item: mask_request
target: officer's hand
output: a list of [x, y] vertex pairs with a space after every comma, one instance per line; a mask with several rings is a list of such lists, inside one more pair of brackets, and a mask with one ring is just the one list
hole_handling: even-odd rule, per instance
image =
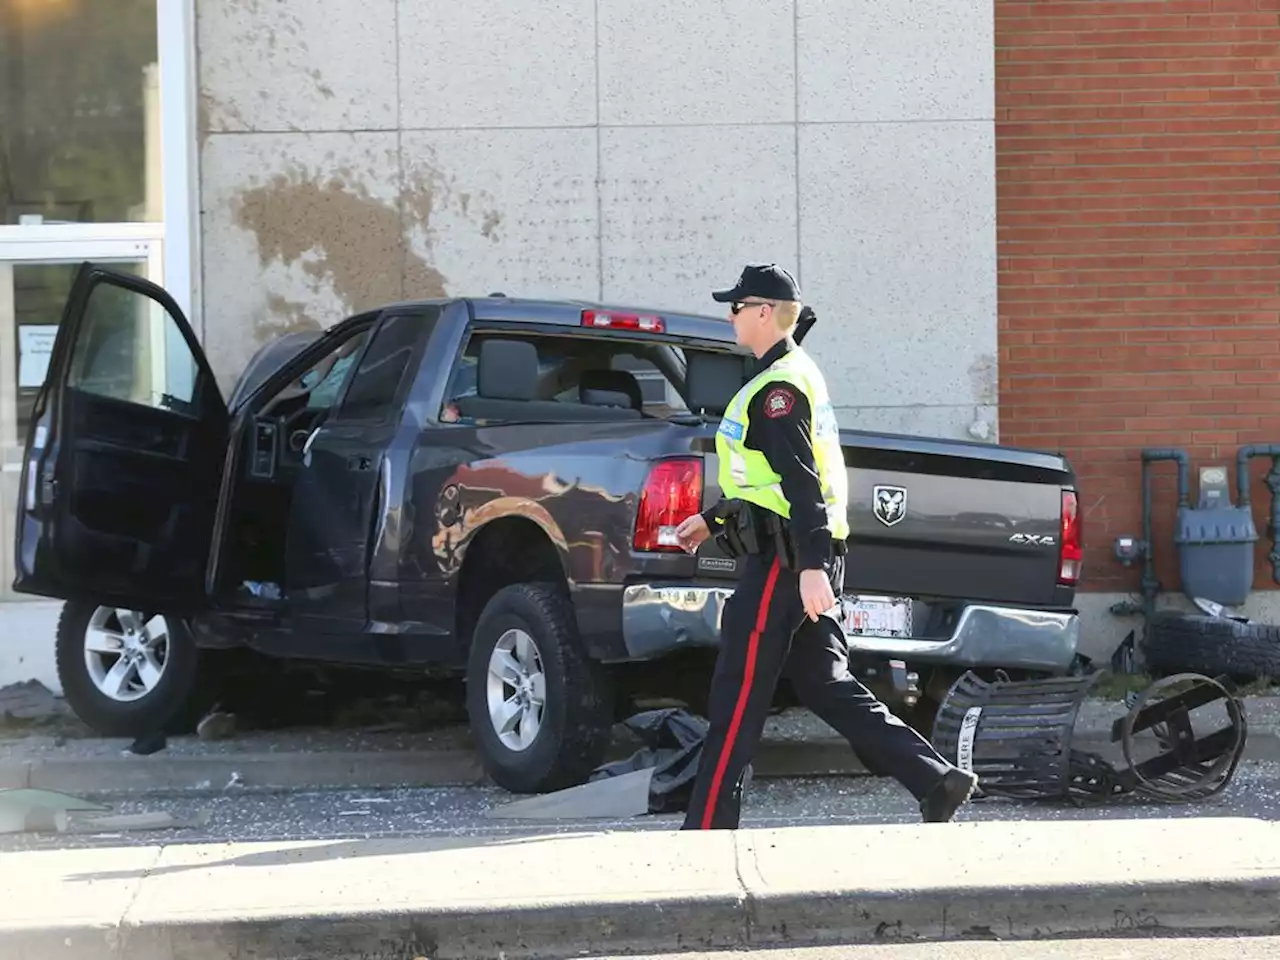
[[698, 548], [710, 535], [710, 531], [705, 520], [701, 514], [695, 514], [685, 519], [677, 528], [676, 534], [682, 548], [693, 554]]
[[800, 573], [800, 593], [804, 610], [811, 620], [817, 622], [820, 615], [833, 608], [836, 602], [829, 579], [825, 571], [818, 569], [806, 569]]

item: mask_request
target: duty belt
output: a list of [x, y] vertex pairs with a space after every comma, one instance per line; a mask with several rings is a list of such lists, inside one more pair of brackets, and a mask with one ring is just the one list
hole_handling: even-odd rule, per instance
[[[798, 562], [789, 523], [780, 515], [743, 500], [725, 500], [715, 514], [725, 521], [715, 537], [716, 542], [727, 555], [735, 558], [755, 554], [764, 554], [771, 546], [786, 569], [797, 569]], [[832, 552], [836, 557], [846, 554], [845, 541], [833, 539]]]

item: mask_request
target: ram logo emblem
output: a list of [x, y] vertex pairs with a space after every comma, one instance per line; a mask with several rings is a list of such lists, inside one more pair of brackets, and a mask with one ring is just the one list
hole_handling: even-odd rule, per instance
[[876, 519], [886, 526], [892, 526], [900, 522], [905, 517], [906, 503], [906, 489], [898, 486], [878, 485], [873, 488], [873, 513]]

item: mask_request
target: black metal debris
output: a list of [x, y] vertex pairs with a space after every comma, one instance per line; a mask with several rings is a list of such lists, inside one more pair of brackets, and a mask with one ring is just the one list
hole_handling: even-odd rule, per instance
[[[1133, 798], [1170, 802], [1191, 802], [1205, 799], [1223, 790], [1233, 776], [1244, 750], [1247, 732], [1243, 705], [1229, 679], [1179, 673], [1157, 681], [1133, 699], [1129, 712], [1112, 726], [1111, 742], [1121, 744], [1122, 765], [1071, 745], [1081, 704], [1101, 674], [1015, 682], [1002, 675], [996, 681], [985, 681], [971, 670], [954, 683], [937, 712], [932, 740], [944, 757], [979, 775], [979, 795], [1024, 800], [1062, 800], [1080, 805]], [[1220, 729], [1198, 737], [1191, 723], [1191, 711], [1223, 700], [1229, 721]], [[1137, 735], [1148, 731], [1153, 735], [1154, 755], [1136, 761]]]

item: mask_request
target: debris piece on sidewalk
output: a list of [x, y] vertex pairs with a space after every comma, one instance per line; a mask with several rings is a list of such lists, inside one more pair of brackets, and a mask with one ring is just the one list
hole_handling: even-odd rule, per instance
[[650, 767], [597, 780], [551, 793], [530, 797], [489, 810], [486, 815], [495, 819], [617, 819], [641, 816], [650, 813], [651, 781], [655, 770]]
[[685, 810], [688, 805], [707, 728], [706, 721], [680, 708], [665, 708], [643, 712], [627, 719], [623, 724], [645, 744], [629, 757], [602, 765], [593, 772], [587, 783], [512, 803], [488, 812], [490, 817], [500, 818], [570, 819], [622, 818]]
[[204, 827], [211, 823], [212, 815], [210, 809], [201, 809], [191, 818], [181, 819], [166, 811], [146, 811], [133, 814], [116, 814], [73, 822], [70, 832], [77, 833], [97, 833], [105, 831], [127, 831], [173, 829]]
[[57, 697], [40, 681], [33, 679], [11, 684], [0, 687], [0, 723], [17, 721], [32, 722], [48, 720], [69, 715], [70, 712], [64, 701]]
[[204, 716], [197, 725], [196, 730], [197, 736], [204, 741], [224, 740], [230, 738], [236, 730], [236, 716], [229, 712], [215, 709]]
[[[24, 832], [91, 833], [205, 827], [212, 821], [212, 811], [204, 807], [190, 818], [180, 818], [167, 811], [144, 811], [127, 814], [110, 813], [111, 807], [70, 794], [34, 788], [0, 790], [0, 834]], [[73, 815], [99, 812], [104, 816], [78, 817]]]
[[108, 811], [109, 807], [68, 794], [46, 790], [30, 788], [0, 789], [0, 833], [66, 831], [68, 823], [68, 812], [73, 811]]
[[163, 733], [152, 733], [140, 736], [133, 740], [121, 753], [127, 756], [148, 756], [167, 748], [167, 736]]

